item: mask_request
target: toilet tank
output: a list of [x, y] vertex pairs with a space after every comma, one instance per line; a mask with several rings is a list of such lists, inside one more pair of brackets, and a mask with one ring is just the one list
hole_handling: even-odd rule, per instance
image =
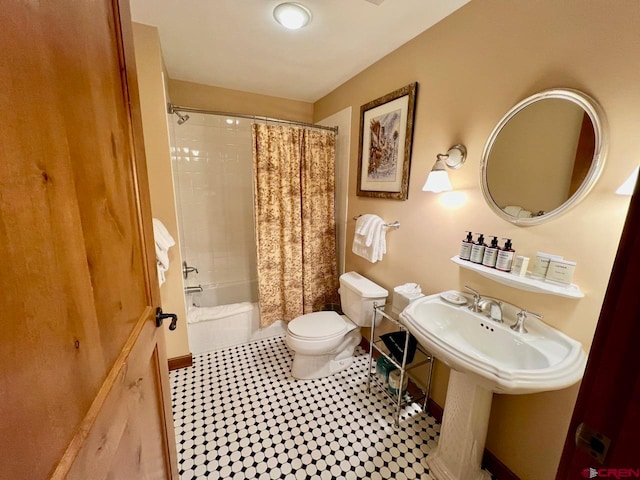
[[370, 327], [373, 316], [373, 303], [380, 305], [385, 303], [388, 296], [388, 291], [370, 280], [355, 272], [347, 272], [340, 276], [340, 290], [341, 306], [343, 311], [352, 322], [361, 327]]

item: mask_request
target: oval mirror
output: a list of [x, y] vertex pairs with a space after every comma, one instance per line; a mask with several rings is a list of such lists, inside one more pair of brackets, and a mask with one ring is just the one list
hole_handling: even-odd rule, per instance
[[562, 214], [581, 200], [591, 190], [602, 171], [605, 159], [606, 137], [606, 121], [601, 108], [594, 99], [578, 91], [567, 89], [552, 89], [535, 94], [519, 102], [503, 117], [491, 133], [482, 154], [481, 173], [482, 190], [486, 200], [498, 215], [508, 221], [523, 226], [539, 224]]

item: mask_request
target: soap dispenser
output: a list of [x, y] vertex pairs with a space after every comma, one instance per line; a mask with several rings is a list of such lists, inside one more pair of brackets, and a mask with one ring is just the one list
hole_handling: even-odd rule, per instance
[[467, 238], [462, 241], [459, 256], [460, 259], [465, 260], [470, 260], [472, 247], [473, 246], [472, 233], [471, 231], [467, 231]]
[[470, 260], [474, 263], [481, 264], [483, 259], [486, 246], [484, 242], [484, 235], [480, 233], [477, 241], [472, 247], [471, 252], [471, 256]]
[[506, 241], [504, 248], [498, 252], [496, 264], [495, 268], [502, 271], [506, 272], [510, 272], [512, 267], [513, 262], [515, 255], [515, 251], [512, 247], [511, 239], [505, 239]]
[[487, 267], [495, 268], [498, 254], [500, 250], [498, 246], [498, 237], [494, 235], [491, 241], [491, 245], [486, 247], [484, 253], [482, 264]]

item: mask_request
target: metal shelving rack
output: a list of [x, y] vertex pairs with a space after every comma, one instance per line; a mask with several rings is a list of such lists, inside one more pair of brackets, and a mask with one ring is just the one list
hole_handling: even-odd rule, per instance
[[[417, 343], [415, 356], [411, 364], [407, 365], [407, 357], [409, 338], [409, 333], [397, 314], [393, 312], [391, 304], [378, 305], [374, 303], [374, 311], [369, 352], [369, 365], [367, 381], [367, 392], [370, 392], [372, 376], [374, 349], [400, 370], [399, 388], [397, 394], [393, 395], [382, 383], [374, 373], [373, 377], [375, 383], [390, 399], [396, 403], [396, 409], [394, 421], [395, 426], [399, 425], [400, 412], [403, 406], [414, 400], [420, 399], [413, 399], [408, 393], [402, 394], [402, 386], [408, 371], [429, 363], [428, 374], [422, 407], [423, 411], [428, 412], [427, 402], [430, 391], [433, 366], [433, 356]], [[390, 353], [384, 343], [378, 336], [376, 340], [376, 321], [379, 315], [382, 319], [382, 322], [386, 321], [390, 322], [394, 331], [405, 331], [405, 339], [404, 352], [402, 362], [398, 362]]]

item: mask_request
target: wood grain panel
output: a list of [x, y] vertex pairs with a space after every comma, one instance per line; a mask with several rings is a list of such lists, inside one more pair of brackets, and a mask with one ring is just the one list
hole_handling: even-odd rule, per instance
[[[3, 6], [3, 25], [0, 36], [3, 60], [0, 64], [0, 107], [7, 113], [0, 129], [0, 254], [4, 260], [0, 276], [4, 317], [0, 348], [0, 445], [4, 457], [0, 465], [0, 478], [47, 478], [55, 471], [54, 478], [178, 478], [163, 331], [155, 327], [154, 314], [159, 301], [145, 165], [135, 88], [135, 67], [126, 1], [106, 0], [85, 1], [62, 0], [55, 2], [10, 2]], [[120, 472], [137, 472], [133, 477], [121, 477]]]
[[[62, 110], [79, 207], [87, 260], [90, 269], [94, 298], [107, 365], [111, 366], [131, 331], [140, 312], [147, 303], [144, 284], [137, 281], [142, 275], [143, 264], [138, 237], [138, 224], [132, 166], [128, 107], [121, 77], [122, 63], [116, 29], [116, 21], [111, 3], [103, 2], [81, 3], [82, 7], [64, 9], [65, 15], [61, 18], [59, 4], [51, 5], [45, 15], [47, 31], [52, 51], [59, 52], [54, 67], [64, 106]], [[83, 38], [83, 49], [76, 48], [76, 41]]]
[[147, 309], [132, 333], [79, 429], [52, 477], [58, 479], [98, 480], [108, 478], [170, 478], [170, 464], [163, 454], [164, 442], [151, 441], [164, 438], [164, 428], [162, 382], [163, 369], [160, 360], [164, 354], [164, 339], [162, 330], [155, 327], [152, 309]]
[[[5, 454], [0, 466], [0, 478], [22, 478], [26, 465], [33, 474], [27, 478], [44, 478], [62, 453], [106, 374], [96, 310], [93, 304], [89, 271], [84, 253], [84, 241], [67, 136], [67, 129], [55, 85], [55, 73], [52, 63], [54, 55], [47, 42], [48, 34], [41, 18], [22, 6], [3, 5], [3, 11], [13, 22], [4, 22], [0, 32], [3, 60], [0, 64], [0, 105], [3, 111], [16, 112], [15, 120], [5, 121], [0, 129], [0, 252], [4, 262], [0, 279], [5, 319], [0, 344], [0, 398], [0, 447]], [[53, 376], [46, 365], [56, 365], [60, 370]], [[40, 432], [43, 425], [47, 426], [46, 432]], [[69, 403], [70, 392], [75, 401]]]

